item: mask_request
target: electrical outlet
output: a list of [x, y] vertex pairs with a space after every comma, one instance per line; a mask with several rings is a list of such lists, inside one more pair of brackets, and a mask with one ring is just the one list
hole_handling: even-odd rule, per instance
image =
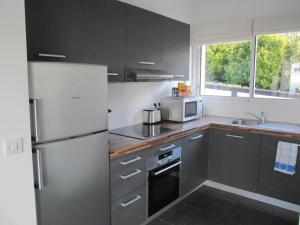
[[22, 137], [18, 137], [16, 138], [8, 138], [3, 141], [3, 150], [4, 156], [8, 156], [11, 155], [21, 153], [23, 152], [23, 139]]

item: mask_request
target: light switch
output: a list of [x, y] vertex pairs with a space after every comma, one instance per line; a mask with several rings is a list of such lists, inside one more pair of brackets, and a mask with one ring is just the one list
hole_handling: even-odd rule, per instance
[[8, 138], [3, 141], [3, 144], [4, 156], [7, 156], [15, 154], [22, 153], [23, 151], [23, 139], [22, 137], [18, 137], [16, 138]]

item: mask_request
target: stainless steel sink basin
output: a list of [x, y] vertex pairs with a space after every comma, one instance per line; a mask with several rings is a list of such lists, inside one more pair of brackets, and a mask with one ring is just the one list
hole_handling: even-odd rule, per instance
[[234, 120], [233, 119], [232, 124], [237, 125], [243, 125], [252, 126], [259, 125], [260, 123], [259, 121], [246, 119], [236, 119], [238, 120]]

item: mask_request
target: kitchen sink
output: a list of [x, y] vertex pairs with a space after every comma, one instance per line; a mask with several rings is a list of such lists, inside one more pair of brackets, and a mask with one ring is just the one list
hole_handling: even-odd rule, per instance
[[259, 125], [260, 123], [259, 121], [246, 119], [235, 119], [237, 120], [233, 120], [232, 123], [234, 125], [243, 125], [252, 126]]

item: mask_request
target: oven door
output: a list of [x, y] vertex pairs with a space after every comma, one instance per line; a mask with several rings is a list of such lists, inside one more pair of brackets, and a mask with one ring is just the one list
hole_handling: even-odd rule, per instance
[[154, 169], [149, 172], [148, 195], [148, 216], [152, 215], [175, 200], [179, 197], [179, 187], [180, 167], [181, 161], [178, 159], [164, 165]]

